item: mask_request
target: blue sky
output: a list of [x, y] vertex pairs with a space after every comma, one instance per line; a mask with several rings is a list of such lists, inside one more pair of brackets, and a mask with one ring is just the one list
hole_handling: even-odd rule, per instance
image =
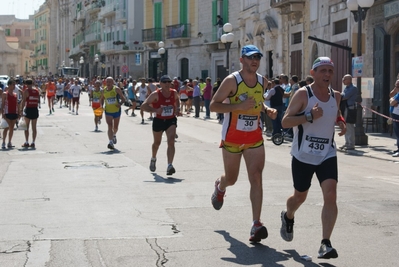
[[33, 15], [35, 11], [39, 9], [39, 7], [46, 1], [44, 0], [1, 0], [0, 9], [0, 15], [15, 15], [17, 18], [22, 19], [28, 19], [29, 15]]

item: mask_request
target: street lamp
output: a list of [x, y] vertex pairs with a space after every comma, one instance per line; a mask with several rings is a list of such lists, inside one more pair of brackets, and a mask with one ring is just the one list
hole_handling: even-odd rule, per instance
[[164, 68], [164, 55], [166, 51], [164, 47], [164, 45], [165, 45], [163, 41], [160, 41], [158, 44], [159, 49], [158, 50], [158, 54], [159, 54], [161, 58], [160, 65], [160, 78], [163, 74]]
[[[358, 22], [357, 48], [357, 55], [358, 57], [362, 56], [362, 42], [361, 38], [362, 34], [362, 21], [365, 20], [367, 11], [373, 4], [375, 0], [347, 0], [347, 6], [349, 10], [353, 13], [355, 22]], [[369, 136], [365, 135], [363, 124], [362, 115], [362, 108], [357, 105], [357, 115], [355, 127], [355, 145], [368, 145], [368, 137]], [[357, 77], [357, 87], [358, 91], [356, 100], [357, 104], [362, 102], [361, 83], [361, 77]]]
[[233, 28], [231, 24], [229, 23], [227, 23], [223, 25], [223, 31], [226, 33], [221, 36], [221, 42], [224, 43], [226, 50], [226, 69], [228, 75], [229, 73], [229, 51], [232, 43], [234, 39], [234, 35], [232, 32]]
[[99, 60], [99, 55], [97, 54], [94, 55], [95, 69], [95, 74], [97, 80], [97, 78], [98, 65], [100, 58]]
[[79, 62], [80, 65], [81, 63], [81, 67], [82, 73], [81, 71], [82, 76], [80, 77], [84, 77], [83, 72], [84, 57], [82, 56], [81, 55]]
[[74, 63], [74, 61], [71, 57], [69, 64], [70, 62], [70, 67], [73, 67]]

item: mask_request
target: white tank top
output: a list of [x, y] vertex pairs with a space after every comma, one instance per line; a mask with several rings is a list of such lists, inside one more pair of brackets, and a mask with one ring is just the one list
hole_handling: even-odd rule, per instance
[[318, 165], [327, 159], [336, 156], [336, 145], [334, 139], [335, 128], [335, 123], [337, 116], [338, 108], [333, 89], [329, 88], [330, 93], [330, 97], [327, 102], [323, 102], [316, 98], [310, 86], [306, 86], [308, 98], [308, 103], [304, 111], [303, 111], [297, 115], [302, 115], [310, 111], [316, 103], [323, 109], [323, 117], [313, 121], [313, 123], [307, 122], [294, 127], [294, 137], [291, 150], [291, 155], [301, 162], [314, 165]]

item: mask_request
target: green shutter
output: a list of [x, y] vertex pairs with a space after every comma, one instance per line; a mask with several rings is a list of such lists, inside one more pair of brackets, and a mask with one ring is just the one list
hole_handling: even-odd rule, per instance
[[188, 5], [187, 0], [180, 0], [180, 15], [179, 13], [180, 24], [187, 24], [188, 22], [188, 13], [189, 13], [188, 9]]
[[158, 3], [154, 3], [154, 25], [155, 31], [154, 36], [156, 41], [158, 41], [162, 40], [162, 3], [160, 2]]
[[[217, 21], [216, 18], [217, 14], [218, 16], [217, 4], [217, 0], [213, 0], [212, 3], [212, 25], [215, 25]], [[217, 41], [217, 27], [213, 26], [212, 29], [212, 41]]]
[[228, 0], [223, 0], [223, 15], [222, 13], [223, 22], [225, 23], [229, 22], [229, 15], [228, 17], [229, 13], [229, 4]]

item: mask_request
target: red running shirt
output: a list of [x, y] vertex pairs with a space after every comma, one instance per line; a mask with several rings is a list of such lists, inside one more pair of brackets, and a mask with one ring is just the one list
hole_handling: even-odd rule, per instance
[[162, 114], [156, 114], [156, 118], [165, 119], [170, 119], [175, 117], [175, 110], [176, 98], [175, 100], [176, 90], [174, 89], [170, 89], [170, 96], [166, 98], [162, 93], [161, 89], [157, 89], [156, 91], [158, 95], [158, 101], [153, 103], [152, 104], [153, 108], [157, 109], [161, 107], [163, 108]]
[[11, 93], [13, 94], [7, 93], [7, 95], [5, 101], [4, 113], [7, 114], [18, 114], [18, 104], [17, 97], [16, 93]]
[[40, 96], [39, 96], [40, 94], [38, 90], [34, 88], [30, 89], [26, 89], [28, 90], [28, 96], [26, 102], [26, 107], [29, 108], [37, 108], [38, 106]]

